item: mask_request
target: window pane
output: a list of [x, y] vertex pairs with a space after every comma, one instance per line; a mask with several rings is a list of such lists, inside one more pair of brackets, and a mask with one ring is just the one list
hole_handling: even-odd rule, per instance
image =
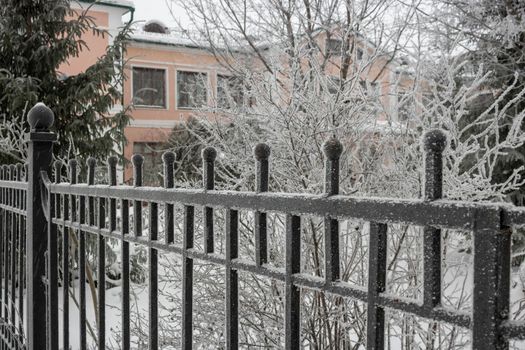
[[242, 80], [238, 77], [227, 76], [221, 75], [217, 75], [217, 106], [220, 108], [230, 108], [244, 105], [243, 104], [243, 98], [244, 96]]
[[330, 39], [326, 41], [326, 51], [328, 56], [336, 55], [340, 55], [341, 53], [342, 44], [342, 40], [338, 39]]
[[177, 98], [178, 108], [199, 108], [205, 106], [207, 103], [207, 73], [178, 71], [177, 74]]
[[407, 91], [398, 91], [397, 97], [398, 99], [398, 121], [404, 121], [408, 120], [414, 115], [415, 111], [415, 107], [413, 99], [411, 94]]
[[165, 87], [165, 70], [161, 69], [133, 67], [133, 104], [143, 106], [161, 107], [166, 108]]
[[361, 48], [357, 48], [356, 52], [357, 60], [362, 60], [363, 58], [364, 52]]

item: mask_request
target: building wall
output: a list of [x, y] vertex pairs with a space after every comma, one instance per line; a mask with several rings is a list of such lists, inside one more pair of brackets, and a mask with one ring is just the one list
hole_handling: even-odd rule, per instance
[[[128, 77], [124, 85], [124, 105], [130, 105], [133, 101], [133, 76], [132, 71], [134, 67], [145, 68], [165, 69], [166, 85], [166, 108], [154, 107], [135, 106], [132, 111], [132, 121], [125, 131], [128, 143], [124, 150], [125, 159], [131, 159], [133, 152], [133, 144], [141, 142], [166, 142], [175, 124], [186, 121], [195, 111], [188, 109], [181, 109], [177, 104], [177, 71], [193, 71], [207, 74], [208, 82], [208, 105], [212, 105], [216, 94], [216, 76], [223, 71], [215, 58], [205, 50], [151, 43], [131, 42], [127, 50], [127, 58], [129, 62], [126, 72]], [[124, 172], [124, 177], [127, 181], [132, 175], [132, 169], [129, 163]]]
[[87, 11], [86, 14], [91, 17], [97, 27], [109, 31], [109, 35], [103, 36], [99, 36], [88, 30], [83, 34], [82, 39], [86, 42], [86, 46], [78, 57], [74, 57], [70, 58], [68, 63], [60, 66], [59, 71], [69, 76], [78, 74], [85, 71], [88, 67], [96, 63], [97, 59], [103, 56], [108, 45], [112, 43], [114, 37], [118, 32], [119, 28], [123, 25], [122, 17], [128, 10], [124, 8], [104, 5], [94, 5], [89, 3], [79, 2], [72, 2], [71, 6], [76, 12], [79, 15]]
[[[105, 38], [95, 35], [92, 31], [88, 31], [83, 34], [82, 38], [85, 42], [87, 47], [83, 48], [79, 55], [80, 56], [70, 58], [66, 64], [62, 64], [59, 68], [59, 71], [69, 76], [75, 75], [85, 71], [87, 68], [95, 63], [97, 59], [104, 55], [106, 49], [109, 43], [109, 38], [106, 36]], [[92, 17], [97, 26], [104, 29], [107, 29], [109, 25], [109, 14], [105, 11], [95, 11], [91, 10], [86, 13], [91, 17]]]

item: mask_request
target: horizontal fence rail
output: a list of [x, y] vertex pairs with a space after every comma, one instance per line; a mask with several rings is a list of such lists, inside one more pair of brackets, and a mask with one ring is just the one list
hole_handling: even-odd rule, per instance
[[[425, 165], [425, 187], [422, 199], [369, 198], [341, 195], [339, 189], [339, 160], [343, 150], [341, 143], [332, 137], [324, 144], [325, 162], [324, 194], [318, 195], [269, 192], [269, 169], [270, 147], [261, 143], [254, 148], [256, 184], [253, 192], [215, 190], [215, 149], [208, 147], [203, 150], [203, 189], [175, 189], [174, 170], [175, 155], [169, 151], [164, 154], [164, 183], [162, 188], [143, 186], [143, 159], [141, 155], [132, 156], [134, 186], [117, 185], [117, 158], [108, 158], [106, 184], [95, 184], [96, 161], [90, 157], [86, 163], [87, 183], [77, 183], [77, 161], [70, 161], [67, 167], [68, 181], [61, 182], [64, 166], [56, 161], [52, 177], [51, 154], [53, 138], [48, 131], [51, 111], [41, 106], [31, 114], [41, 122], [32, 124], [33, 155], [26, 174], [26, 182], [20, 181], [21, 167], [16, 178], [3, 167], [0, 172], [0, 262], [3, 281], [1, 294], [2, 340], [10, 349], [18, 339], [27, 349], [40, 349], [36, 341], [43, 338], [48, 349], [69, 348], [69, 324], [59, 328], [59, 316], [69, 321], [70, 297], [58, 298], [60, 288], [65, 297], [70, 293], [72, 255], [76, 257], [80, 282], [90, 280], [92, 272], [87, 261], [86, 243], [88, 239], [96, 242], [97, 307], [95, 329], [88, 325], [86, 311], [86, 286], [81, 282], [78, 301], [80, 349], [88, 349], [87, 332], [91, 334], [101, 350], [107, 345], [105, 289], [106, 245], [108, 238], [121, 241], [122, 291], [120, 349], [131, 349], [130, 310], [130, 243], [146, 247], [148, 256], [148, 342], [150, 350], [159, 348], [159, 252], [176, 253], [182, 260], [181, 344], [183, 349], [193, 349], [193, 297], [195, 262], [204, 262], [223, 267], [225, 286], [225, 349], [239, 349], [239, 272], [247, 272], [281, 282], [284, 287], [284, 348], [298, 350], [301, 346], [301, 297], [306, 290], [357, 300], [367, 304], [366, 329], [366, 345], [368, 349], [383, 349], [385, 345], [385, 310], [395, 310], [469, 329], [474, 349], [509, 349], [509, 339], [525, 339], [525, 321], [509, 321], [510, 255], [510, 227], [525, 225], [525, 211], [504, 204], [462, 202], [442, 199], [442, 156], [446, 143], [444, 134], [436, 129], [429, 132], [424, 137]], [[423, 291], [421, 299], [404, 298], [387, 291], [387, 240], [389, 225], [403, 223], [423, 227]], [[452, 229], [472, 232], [474, 265], [473, 305], [470, 312], [442, 306], [442, 229]], [[369, 222], [368, 286], [359, 286], [341, 280], [340, 221], [351, 218]], [[307, 215], [323, 218], [324, 236], [324, 277], [316, 277], [301, 271], [301, 223]], [[283, 268], [268, 264], [268, 213], [285, 214], [285, 262]], [[24, 254], [27, 250], [27, 268], [44, 278], [46, 330], [37, 329], [35, 323], [25, 322], [27, 333], [22, 333], [23, 292], [27, 290], [27, 317], [36, 317], [37, 308], [33, 304], [41, 301], [40, 286], [34, 276], [26, 280], [27, 288], [20, 282], [24, 277]], [[239, 211], [254, 212], [254, 242], [253, 261], [239, 257]], [[225, 211], [225, 253], [216, 252], [214, 212]], [[203, 248], [195, 248], [195, 207], [203, 208]], [[175, 232], [174, 205], [182, 207], [182, 233]], [[38, 186], [38, 195], [26, 211], [25, 202]], [[36, 241], [37, 226], [43, 224], [45, 235]], [[28, 240], [24, 240], [24, 220], [31, 215], [27, 228]], [[182, 244], [175, 244], [176, 234], [182, 234]], [[46, 263], [45, 273], [34, 265]], [[161, 211], [165, 221], [159, 222]]]

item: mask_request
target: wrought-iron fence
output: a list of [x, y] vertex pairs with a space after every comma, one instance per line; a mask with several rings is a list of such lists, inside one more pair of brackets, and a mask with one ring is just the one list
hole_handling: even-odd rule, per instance
[[2, 349], [8, 344], [10, 349], [22, 349], [25, 342], [24, 338], [23, 319], [24, 297], [24, 278], [26, 211], [26, 196], [27, 182], [22, 180], [28, 174], [21, 164], [8, 166], [4, 165], [0, 167], [0, 180], [2, 184], [0, 191], [0, 223], [2, 230], [0, 237], [0, 296], [1, 308], [0, 312], [2, 321], [0, 328]]
[[[225, 349], [239, 349], [239, 270], [285, 283], [285, 349], [299, 349], [301, 345], [301, 327], [300, 306], [302, 290], [309, 290], [361, 301], [367, 304], [367, 349], [383, 349], [385, 342], [385, 309], [392, 309], [471, 330], [473, 349], [509, 349], [509, 339], [525, 339], [525, 322], [509, 321], [510, 251], [510, 227], [525, 224], [525, 211], [502, 204], [442, 200], [442, 155], [446, 142], [443, 132], [433, 130], [425, 135], [425, 187], [423, 199], [418, 200], [353, 197], [339, 194], [339, 161], [343, 146], [333, 138], [323, 145], [326, 158], [324, 195], [317, 195], [268, 192], [270, 147], [261, 143], [255, 148], [256, 188], [254, 192], [214, 191], [214, 170], [215, 150], [207, 147], [203, 152], [203, 189], [174, 188], [173, 171], [175, 156], [169, 152], [164, 154], [164, 187], [142, 187], [142, 155], [133, 155], [134, 186], [117, 185], [116, 158], [108, 158], [108, 185], [95, 185], [95, 159], [88, 159], [88, 183], [77, 183], [77, 162], [69, 162], [69, 183], [60, 183], [61, 163], [55, 163], [55, 182], [50, 181], [53, 135], [48, 131], [53, 119], [51, 110], [40, 104], [30, 111], [29, 160], [25, 183], [20, 181], [21, 168], [2, 168], [0, 218], [2, 226], [0, 250], [3, 281], [2, 342], [10, 349], [21, 339], [26, 349], [58, 349], [60, 336], [63, 348], [69, 348], [69, 326], [59, 327], [59, 311], [69, 320], [69, 298], [65, 297], [59, 306], [59, 288], [68, 296], [68, 283], [70, 272], [70, 235], [65, 232], [70, 229], [78, 234], [77, 255], [80, 281], [86, 281], [86, 235], [92, 235], [97, 238], [98, 300], [96, 336], [99, 348], [104, 348], [107, 340], [105, 321], [105, 274], [106, 240], [112, 238], [122, 241], [122, 316], [121, 349], [130, 349], [130, 243], [144, 246], [148, 248], [149, 326], [149, 349], [159, 349], [158, 328], [158, 252], [171, 252], [182, 256], [182, 291], [181, 336], [183, 349], [191, 349], [193, 338], [193, 285], [194, 261], [203, 261], [225, 268]], [[388, 224], [401, 223], [423, 226], [424, 279], [422, 300], [404, 299], [386, 292], [386, 268]], [[442, 307], [442, 251], [441, 232], [443, 228], [471, 231], [473, 235], [474, 279], [472, 313]], [[340, 275], [339, 220], [348, 218], [370, 221], [368, 289], [342, 281]], [[324, 217], [325, 277], [315, 277], [301, 272], [301, 219], [306, 215]], [[285, 268], [268, 265], [267, 212], [286, 214]], [[239, 258], [239, 210], [253, 211], [255, 215], [255, 262]], [[226, 219], [225, 254], [215, 252], [214, 214], [215, 210], [224, 210]], [[80, 349], [87, 349], [86, 318], [86, 288], [81, 282], [79, 304]], [[194, 246], [195, 206], [204, 207], [204, 242], [202, 251]], [[183, 205], [183, 244], [175, 245], [174, 204]], [[18, 299], [16, 295], [17, 281], [23, 281], [24, 251], [27, 258], [25, 337], [21, 331], [24, 285], [18, 282]], [[159, 239], [159, 205], [165, 210], [163, 226], [164, 239]], [[143, 236], [143, 209], [148, 208], [148, 236]], [[23, 227], [24, 217], [27, 217], [27, 236], [24, 248]], [[117, 225], [118, 213], [122, 221]]]

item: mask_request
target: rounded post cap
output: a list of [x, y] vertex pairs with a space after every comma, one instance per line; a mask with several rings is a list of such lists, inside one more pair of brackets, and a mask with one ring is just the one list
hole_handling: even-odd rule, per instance
[[12, 174], [14, 174], [14, 173], [16, 169], [16, 165], [15, 164], [11, 164], [10, 163], [9, 168]]
[[90, 168], [94, 168], [96, 165], [96, 159], [93, 157], [88, 157], [86, 161], [88, 167]]
[[31, 130], [38, 131], [47, 131], [53, 125], [55, 117], [53, 111], [42, 102], [39, 102], [32, 107], [28, 113], [27, 118], [31, 128]]
[[110, 156], [107, 161], [109, 166], [111, 167], [115, 167], [116, 166], [118, 162], [118, 158], [115, 156]]
[[171, 164], [175, 162], [175, 156], [174, 152], [168, 151], [167, 151], [162, 154], [162, 159], [163, 163], [167, 164]]
[[271, 149], [269, 145], [265, 143], [259, 143], [254, 147], [253, 152], [255, 157], [257, 161], [266, 160], [270, 157], [271, 151]]
[[136, 166], [140, 166], [142, 165], [144, 161], [144, 157], [140, 154], [134, 154], [131, 159], [133, 165]]
[[325, 155], [328, 159], [333, 160], [339, 159], [343, 151], [343, 146], [341, 142], [336, 138], [334, 137], [329, 138], [331, 139], [326, 140], [323, 144], [323, 151]]
[[207, 162], [212, 162], [216, 159], [217, 153], [217, 152], [214, 147], [208, 146], [203, 149], [201, 155], [203, 160]]
[[443, 130], [439, 129], [431, 129], [425, 133], [422, 139], [423, 143], [424, 150], [427, 151], [438, 152], [442, 152], [445, 148], [447, 144], [447, 138], [446, 134]]
[[53, 164], [54, 168], [57, 169], [61, 169], [63, 166], [63, 162], [60, 160], [55, 160]]
[[68, 165], [70, 169], [76, 169], [76, 168], [78, 164], [77, 160], [75, 159], [71, 159], [68, 161]]
[[16, 166], [17, 171], [20, 172], [22, 170], [23, 164], [19, 163], [17, 163]]

